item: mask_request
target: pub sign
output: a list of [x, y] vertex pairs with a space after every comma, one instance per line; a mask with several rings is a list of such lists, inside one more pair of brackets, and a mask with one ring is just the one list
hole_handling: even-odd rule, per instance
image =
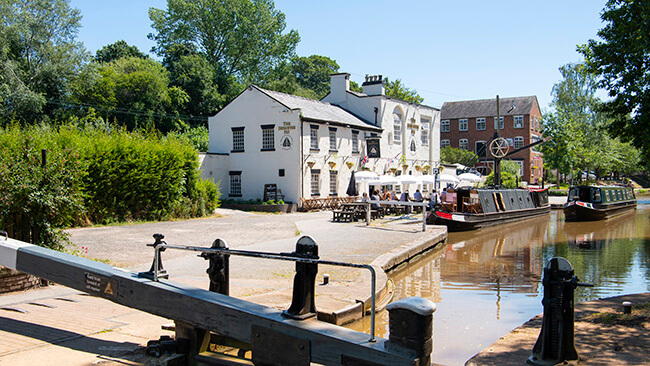
[[367, 147], [367, 156], [370, 158], [380, 158], [380, 139], [378, 138], [368, 138], [366, 139]]

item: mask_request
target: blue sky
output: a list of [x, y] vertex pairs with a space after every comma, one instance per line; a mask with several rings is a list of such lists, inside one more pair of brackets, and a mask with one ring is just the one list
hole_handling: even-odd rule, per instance
[[[328, 1], [290, 0], [275, 0], [275, 7], [286, 15], [287, 29], [296, 29], [302, 37], [296, 51], [301, 57], [316, 54], [327, 56], [337, 61], [341, 72], [350, 72], [352, 80], [362, 83], [365, 74], [381, 74], [391, 79], [401, 79], [406, 86], [417, 91], [425, 100], [424, 104], [437, 107], [448, 101], [494, 98], [497, 94], [503, 97], [537, 95], [542, 109], [549, 108], [551, 87], [562, 78], [557, 68], [567, 63], [582, 61], [576, 46], [596, 37], [597, 30], [603, 27], [599, 16], [607, 0], [488, 1], [480, 0], [455, 1], [333, 0]], [[113, 0], [109, 2], [92, 0], [71, 0], [71, 6], [80, 10], [83, 17], [78, 39], [93, 53], [101, 47], [121, 39], [148, 52], [154, 44], [146, 36], [152, 31], [148, 13], [149, 7], [166, 8], [166, 0]]]

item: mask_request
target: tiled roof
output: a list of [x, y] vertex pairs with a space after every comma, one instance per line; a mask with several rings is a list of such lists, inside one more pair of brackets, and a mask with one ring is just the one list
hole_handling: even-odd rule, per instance
[[252, 86], [290, 109], [300, 109], [304, 119], [316, 121], [331, 122], [348, 125], [352, 127], [381, 131], [382, 129], [373, 125], [354, 115], [342, 108], [336, 105], [307, 98], [279, 92], [263, 89], [253, 85]]
[[[441, 111], [441, 120], [462, 118], [485, 117], [495, 117], [497, 113], [496, 102], [496, 98], [492, 99], [474, 100], [468, 101], [446, 102], [443, 105]], [[511, 97], [499, 98], [500, 110], [499, 112], [501, 116], [530, 114], [533, 107], [537, 102], [536, 96], [527, 96], [523, 97]], [[515, 108], [509, 114], [508, 112], [514, 104]]]

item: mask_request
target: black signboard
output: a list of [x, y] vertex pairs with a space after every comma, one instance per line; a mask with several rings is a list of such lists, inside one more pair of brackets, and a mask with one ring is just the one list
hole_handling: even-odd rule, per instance
[[368, 138], [367, 140], [366, 138], [367, 146], [367, 156], [370, 158], [380, 158], [380, 139], [378, 138]]
[[271, 200], [277, 200], [277, 185], [275, 184], [265, 184], [264, 187], [264, 200], [265, 202]]

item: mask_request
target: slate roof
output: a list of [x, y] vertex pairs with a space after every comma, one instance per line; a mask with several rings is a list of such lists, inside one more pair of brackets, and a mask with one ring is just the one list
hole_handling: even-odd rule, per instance
[[299, 96], [263, 89], [254, 85], [251, 86], [290, 109], [301, 109], [302, 119], [318, 122], [331, 122], [367, 130], [382, 131], [382, 129], [373, 125], [359, 117], [336, 105]]
[[[496, 108], [496, 98], [492, 99], [474, 100], [468, 101], [446, 102], [443, 105], [441, 111], [441, 120], [464, 118], [485, 117], [495, 117], [497, 113]], [[537, 103], [537, 96], [526, 96], [524, 97], [511, 97], [499, 98], [500, 112], [500, 116], [513, 115], [519, 115], [530, 114], [532, 109]], [[516, 108], [509, 113], [508, 110], [512, 107], [513, 103]]]

